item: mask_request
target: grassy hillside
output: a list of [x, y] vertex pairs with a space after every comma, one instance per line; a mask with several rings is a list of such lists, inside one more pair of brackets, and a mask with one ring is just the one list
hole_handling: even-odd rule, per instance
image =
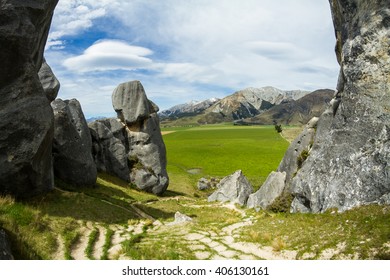
[[225, 124], [227, 125], [212, 125], [189, 128], [185, 129], [181, 128], [174, 130], [170, 129], [172, 133], [164, 135], [164, 141], [167, 147], [168, 165], [168, 172], [173, 175], [177, 173], [188, 176], [194, 180], [198, 179], [203, 176], [209, 176], [224, 177], [239, 169], [242, 170], [254, 187], [258, 187], [263, 183], [270, 172], [276, 169], [288, 147], [288, 142], [279, 135], [272, 126], [240, 127]]
[[[267, 169], [275, 169], [279, 161], [272, 156], [280, 157], [288, 144], [270, 127], [258, 128], [237, 127], [220, 125], [195, 128], [176, 128], [174, 132], [164, 131], [168, 155], [168, 167], [171, 183], [167, 192], [161, 197], [138, 191], [125, 182], [106, 174], [100, 174], [95, 188], [75, 188], [57, 180], [55, 190], [45, 195], [25, 201], [16, 201], [8, 197], [0, 197], [0, 227], [4, 228], [10, 237], [16, 258], [23, 259], [354, 259], [390, 259], [390, 206], [367, 206], [342, 213], [333, 210], [323, 214], [295, 214], [248, 210], [234, 205], [207, 202], [208, 193], [196, 189], [196, 181], [201, 176], [224, 176], [239, 168], [254, 182], [261, 183], [256, 174], [265, 174]], [[189, 216], [194, 220], [185, 224], [172, 224], [176, 210]], [[199, 174], [190, 174], [187, 169], [197, 169]], [[242, 158], [245, 149], [252, 150]]]

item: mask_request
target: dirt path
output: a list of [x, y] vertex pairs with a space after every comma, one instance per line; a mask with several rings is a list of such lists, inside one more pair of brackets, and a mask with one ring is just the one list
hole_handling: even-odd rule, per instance
[[[216, 208], [234, 210], [242, 215], [242, 221], [231, 224], [220, 229], [214, 228], [213, 230], [207, 231], [198, 228], [196, 221], [177, 224], [168, 223], [163, 224], [132, 204], [131, 208], [144, 219], [133, 225], [126, 226], [120, 225], [111, 225], [110, 229], [113, 233], [108, 251], [108, 259], [124, 259], [128, 258], [123, 254], [121, 243], [136, 234], [142, 233], [146, 220], [155, 221], [142, 242], [145, 242], [145, 246], [154, 240], [161, 240], [162, 236], [170, 236], [171, 240], [176, 241], [184, 246], [184, 249], [192, 252], [196, 259], [205, 260], [210, 259], [215, 260], [232, 259], [245, 260], [268, 259], [295, 259], [297, 252], [289, 251], [275, 252], [272, 248], [242, 241], [240, 231], [245, 227], [253, 224], [253, 216], [248, 217], [246, 211], [238, 208], [233, 204], [214, 204], [209, 207]], [[103, 248], [106, 241], [107, 229], [98, 223], [88, 222], [79, 230], [79, 239], [71, 249], [71, 256], [76, 260], [83, 260], [88, 259], [85, 253], [87, 247], [90, 234], [94, 229], [98, 229], [98, 235], [92, 247], [92, 255], [94, 259], [100, 259], [103, 254]], [[64, 255], [64, 246], [61, 240], [58, 239], [59, 247], [53, 258], [58, 259], [63, 259]], [[186, 200], [186, 206], [196, 208], [200, 206]]]

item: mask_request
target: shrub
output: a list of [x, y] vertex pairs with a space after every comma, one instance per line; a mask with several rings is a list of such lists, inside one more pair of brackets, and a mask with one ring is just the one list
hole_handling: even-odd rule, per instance
[[304, 161], [306, 160], [309, 155], [309, 151], [307, 150], [303, 150], [299, 156], [298, 155], [297, 162], [298, 168], [299, 170], [302, 166]]
[[283, 131], [282, 126], [282, 125], [275, 124], [274, 126], [276, 131], [278, 132], [276, 133], [281, 133]]
[[278, 212], [289, 213], [291, 206], [291, 205], [293, 198], [292, 194], [287, 192], [283, 192], [280, 196], [275, 199], [272, 204], [270, 204], [267, 208], [267, 210], [274, 212]]

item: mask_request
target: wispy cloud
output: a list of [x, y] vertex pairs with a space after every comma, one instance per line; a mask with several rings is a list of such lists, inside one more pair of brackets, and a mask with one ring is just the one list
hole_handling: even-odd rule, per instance
[[81, 72], [106, 71], [111, 70], [132, 70], [150, 67], [153, 61], [145, 56], [151, 55], [153, 52], [145, 47], [133, 46], [122, 41], [114, 40], [102, 40], [97, 42], [85, 50], [83, 54], [66, 59], [63, 64], [68, 69], [72, 71]]
[[75, 87], [62, 87], [60, 94], [83, 99], [83, 105], [90, 114], [112, 110], [110, 103], [104, 105], [97, 96], [109, 96], [111, 91], [103, 92], [114, 87], [116, 83], [137, 79], [143, 83], [148, 94], [163, 110], [180, 101], [214, 96], [220, 97], [249, 86], [258, 87], [271, 85], [284, 89], [313, 89], [335, 86], [338, 72], [338, 67], [334, 53], [334, 33], [328, 0], [302, 0], [298, 1], [276, 0], [202, 0], [192, 1], [170, 0], [159, 1], [147, 0], [67, 0], [58, 2], [47, 47], [47, 60], [62, 81]]

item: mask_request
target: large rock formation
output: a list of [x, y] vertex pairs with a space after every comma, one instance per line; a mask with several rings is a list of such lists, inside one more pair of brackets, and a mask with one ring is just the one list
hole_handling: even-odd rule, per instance
[[277, 171], [282, 172], [286, 172], [286, 178], [287, 186], [291, 180], [302, 166], [308, 155], [311, 149], [314, 142], [314, 138], [316, 133], [316, 129], [318, 121], [318, 117], [314, 117], [309, 121], [300, 134], [290, 145], [278, 167]]
[[380, 202], [389, 203], [390, 183], [390, 80], [390, 16], [389, 1], [379, 0], [330, 0], [337, 41], [336, 50], [337, 58], [341, 67], [337, 91], [329, 109], [320, 117], [313, 147], [309, 156], [296, 176], [292, 181], [292, 192], [295, 197], [292, 206], [292, 212], [322, 212], [334, 207], [343, 210], [361, 205]]
[[55, 176], [68, 183], [79, 186], [91, 186], [95, 184], [97, 177], [97, 169], [92, 154], [92, 144], [91, 135], [80, 104], [76, 99], [66, 100], [56, 99], [51, 104], [54, 114], [54, 129], [55, 127], [53, 146], [53, 166]]
[[20, 1], [2, 0], [0, 4], [0, 59], [1, 63], [0, 72], [0, 167], [0, 193], [13, 195], [19, 197], [27, 197], [44, 191], [51, 188], [53, 183], [52, 170], [51, 148], [53, 135], [53, 113], [37, 74], [42, 64], [44, 49], [53, 13], [58, 0], [26, 1]]
[[250, 195], [247, 202], [247, 208], [255, 208], [256, 210], [261, 209], [265, 209], [275, 201], [275, 199], [281, 195], [285, 188], [286, 172], [271, 172], [267, 179], [258, 191]]
[[208, 201], [211, 202], [215, 201], [228, 202], [228, 201], [242, 205], [246, 205], [249, 195], [253, 193], [253, 188], [247, 179], [243, 174], [241, 170], [239, 170], [234, 173], [222, 179], [217, 186], [218, 189], [212, 194], [208, 197]]
[[166, 170], [166, 154], [165, 145], [162, 138], [157, 113], [158, 107], [147, 98], [143, 87], [139, 80], [121, 84], [114, 90], [112, 97], [113, 106], [118, 115], [118, 119], [107, 119], [94, 122], [89, 124], [94, 144], [94, 155], [97, 166], [99, 170], [107, 172], [129, 181], [140, 189], [156, 194], [160, 195], [167, 189], [169, 182]]
[[130, 180], [128, 161], [128, 148], [126, 148], [125, 126], [118, 120], [113, 118], [109, 118], [107, 119], [97, 120], [89, 124], [90, 131], [91, 133], [93, 146], [92, 151], [95, 162], [98, 170], [104, 172], [114, 175], [126, 181]]

